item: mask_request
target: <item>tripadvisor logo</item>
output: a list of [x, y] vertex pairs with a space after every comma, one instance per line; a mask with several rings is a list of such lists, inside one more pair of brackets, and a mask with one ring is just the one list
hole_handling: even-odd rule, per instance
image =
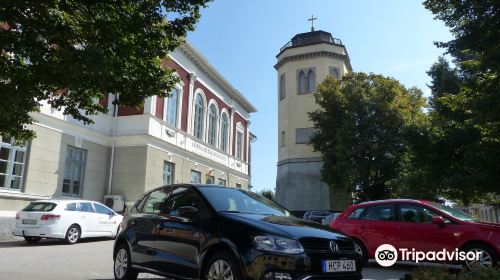
[[384, 267], [388, 267], [394, 265], [398, 259], [399, 254], [399, 260], [404, 261], [413, 261], [417, 263], [424, 261], [432, 262], [439, 261], [443, 262], [446, 261], [457, 261], [462, 262], [466, 260], [471, 261], [476, 261], [480, 260], [481, 252], [476, 252], [472, 251], [466, 252], [456, 249], [453, 251], [448, 251], [445, 249], [438, 251], [431, 251], [425, 252], [421, 251], [417, 251], [413, 248], [410, 250], [406, 248], [399, 248], [399, 253], [395, 247], [389, 244], [382, 244], [376, 250], [375, 255], [375, 259], [378, 264]]
[[395, 247], [389, 244], [384, 244], [379, 246], [376, 250], [375, 255], [375, 259], [378, 264], [384, 267], [388, 267], [394, 265], [395, 263], [398, 259], [398, 253]]

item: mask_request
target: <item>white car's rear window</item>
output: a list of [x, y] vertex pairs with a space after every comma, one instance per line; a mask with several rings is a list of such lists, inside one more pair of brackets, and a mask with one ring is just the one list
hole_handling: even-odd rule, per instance
[[58, 204], [47, 202], [33, 202], [23, 209], [22, 210], [22, 211], [41, 212], [51, 212], [57, 205]]

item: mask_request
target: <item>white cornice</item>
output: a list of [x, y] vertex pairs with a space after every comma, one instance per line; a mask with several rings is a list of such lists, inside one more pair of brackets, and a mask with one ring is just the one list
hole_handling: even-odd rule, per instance
[[240, 104], [246, 110], [250, 113], [257, 112], [256, 108], [236, 89], [216, 70], [200, 52], [193, 47], [190, 43], [186, 41], [186, 42], [179, 47], [179, 50], [183, 52], [186, 55], [201, 69], [222, 88], [230, 94], [232, 98]]
[[0, 198], [14, 198], [23, 199], [34, 200], [47, 199], [51, 197], [47, 195], [29, 194], [23, 193], [18, 191], [0, 190]]

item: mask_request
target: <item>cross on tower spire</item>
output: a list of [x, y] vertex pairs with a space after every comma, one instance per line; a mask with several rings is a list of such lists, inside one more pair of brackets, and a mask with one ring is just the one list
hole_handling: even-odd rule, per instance
[[310, 21], [311, 21], [311, 32], [315, 31], [314, 30], [314, 20], [318, 19], [316, 18], [312, 15], [310, 19], [307, 20]]

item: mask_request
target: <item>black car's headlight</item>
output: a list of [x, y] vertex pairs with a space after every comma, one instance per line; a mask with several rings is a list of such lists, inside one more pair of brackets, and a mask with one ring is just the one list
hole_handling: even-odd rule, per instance
[[257, 236], [254, 238], [255, 244], [256, 242], [257, 249], [265, 251], [277, 252], [282, 253], [296, 254], [304, 252], [302, 245], [298, 241], [291, 239], [282, 237], [263, 235], [265, 236]]

